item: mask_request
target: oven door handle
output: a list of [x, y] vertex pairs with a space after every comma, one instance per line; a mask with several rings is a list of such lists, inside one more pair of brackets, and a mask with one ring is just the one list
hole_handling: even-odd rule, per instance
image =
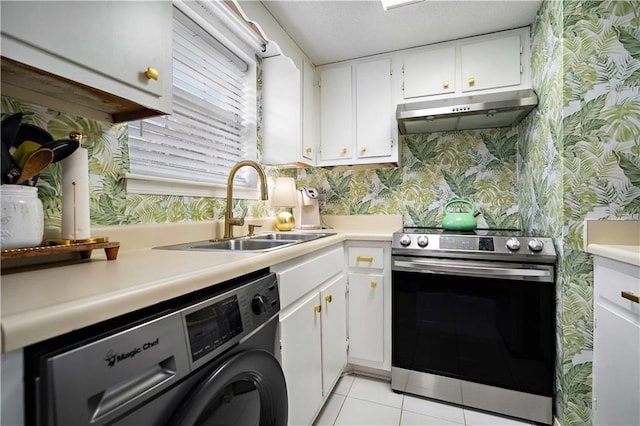
[[470, 265], [451, 262], [444, 263], [428, 260], [417, 259], [413, 260], [394, 260], [393, 269], [401, 270], [429, 274], [446, 274], [476, 276], [501, 278], [506, 279], [515, 279], [552, 281], [552, 271], [548, 269], [516, 268], [488, 266], [489, 265]]

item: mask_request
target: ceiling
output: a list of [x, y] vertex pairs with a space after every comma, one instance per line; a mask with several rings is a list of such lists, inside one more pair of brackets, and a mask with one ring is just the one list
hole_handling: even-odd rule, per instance
[[320, 65], [418, 46], [525, 26], [532, 23], [543, 0], [427, 0], [385, 11], [378, 0], [261, 0], [264, 5], [283, 28], [315, 65]]

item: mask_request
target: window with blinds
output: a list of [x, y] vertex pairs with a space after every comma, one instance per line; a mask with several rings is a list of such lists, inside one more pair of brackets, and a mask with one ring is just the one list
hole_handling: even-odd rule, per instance
[[[160, 194], [216, 196], [214, 187], [225, 186], [228, 174], [234, 164], [244, 159], [255, 159], [256, 150], [255, 121], [255, 64], [242, 59], [182, 12], [174, 8], [173, 48], [173, 114], [130, 123], [128, 127], [130, 172], [127, 176], [127, 191]], [[243, 169], [238, 174], [233, 186], [255, 188], [255, 175], [247, 168]], [[140, 186], [134, 182], [146, 182]]]

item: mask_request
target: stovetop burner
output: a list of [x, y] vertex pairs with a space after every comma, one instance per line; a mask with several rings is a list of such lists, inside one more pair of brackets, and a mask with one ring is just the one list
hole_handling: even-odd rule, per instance
[[478, 228], [474, 230], [448, 230], [441, 227], [435, 227], [409, 226], [403, 228], [402, 232], [406, 234], [429, 234], [452, 235], [470, 235], [493, 236], [497, 236], [516, 237], [523, 236], [521, 229], [511, 228]]
[[557, 259], [553, 238], [528, 236], [523, 234], [522, 230], [511, 228], [481, 228], [471, 231], [458, 231], [446, 230], [441, 227], [405, 227], [392, 235], [392, 256], [407, 256], [440, 257], [446, 258], [500, 260], [532, 262], [554, 263]]

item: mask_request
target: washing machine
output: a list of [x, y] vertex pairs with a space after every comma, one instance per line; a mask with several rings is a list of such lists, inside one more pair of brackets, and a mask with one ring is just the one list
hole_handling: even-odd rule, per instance
[[280, 306], [276, 276], [265, 269], [237, 279], [57, 338], [25, 349], [25, 417], [28, 425], [136, 425], [287, 425], [287, 385], [280, 365], [274, 354]]

